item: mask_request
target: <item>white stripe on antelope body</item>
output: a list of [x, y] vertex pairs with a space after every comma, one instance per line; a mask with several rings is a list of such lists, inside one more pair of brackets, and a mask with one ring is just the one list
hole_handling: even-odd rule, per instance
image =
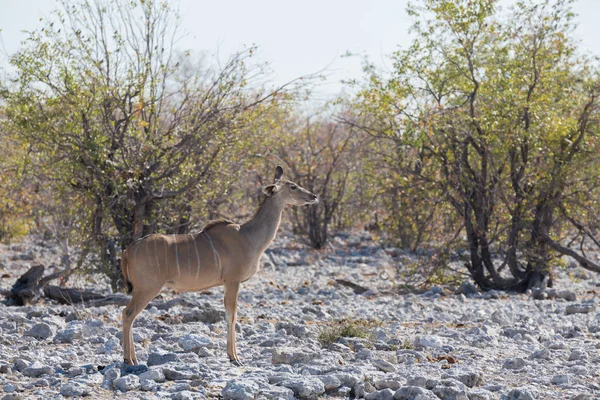
[[[132, 299], [123, 311], [123, 345], [125, 362], [131, 365], [138, 365], [133, 342], [132, 325], [135, 318], [161, 290], [164, 285], [181, 291], [202, 290], [221, 285], [225, 287], [225, 304], [227, 323], [227, 354], [234, 364], [241, 365], [236, 351], [235, 338], [235, 326], [237, 310], [237, 300], [240, 283], [250, 279], [258, 270], [260, 258], [275, 236], [279, 225], [284, 207], [289, 204], [298, 206], [317, 203], [317, 196], [300, 187], [295, 183], [282, 179], [283, 171], [281, 167], [277, 167], [273, 184], [264, 187], [263, 192], [267, 197], [253, 218], [241, 225], [226, 221], [217, 221], [209, 223], [201, 233], [180, 235], [150, 235], [134, 243], [123, 252], [121, 266], [125, 281], [133, 291]], [[180, 256], [187, 257], [188, 263], [187, 268], [180, 268]], [[143, 241], [145, 250], [139, 250]]]

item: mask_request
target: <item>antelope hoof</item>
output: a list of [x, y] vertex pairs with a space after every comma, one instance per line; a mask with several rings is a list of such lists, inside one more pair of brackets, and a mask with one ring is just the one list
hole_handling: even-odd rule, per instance
[[235, 366], [239, 367], [243, 367], [244, 365], [239, 359], [235, 358], [236, 359], [230, 359], [230, 363], [234, 365]]

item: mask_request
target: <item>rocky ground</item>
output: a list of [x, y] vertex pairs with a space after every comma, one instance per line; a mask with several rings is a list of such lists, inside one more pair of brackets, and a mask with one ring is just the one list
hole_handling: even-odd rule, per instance
[[[97, 307], [65, 306], [41, 302], [34, 306], [12, 307], [0, 305], [0, 398], [39, 398], [43, 399], [84, 396], [93, 398], [146, 399], [162, 398], [287, 399], [299, 398], [434, 399], [600, 399], [600, 318], [595, 297], [600, 285], [600, 276], [584, 274], [574, 266], [559, 273], [555, 291], [549, 291], [547, 300], [535, 300], [526, 295], [480, 292], [467, 283], [456, 290], [436, 286], [421, 294], [400, 294], [397, 270], [409, 265], [412, 259], [397, 249], [384, 249], [366, 233], [337, 236], [328, 249], [318, 252], [305, 249], [294, 238], [281, 235], [271, 247], [259, 274], [244, 284], [240, 294], [238, 352], [246, 366], [236, 367], [228, 362], [225, 349], [225, 327], [221, 287], [200, 293], [175, 294], [166, 290], [160, 295], [166, 300], [180, 295], [199, 306], [194, 308], [177, 306], [167, 310], [152, 308], [143, 312], [133, 326], [138, 357], [146, 367], [127, 370], [121, 366], [120, 323], [121, 308], [114, 306]], [[0, 246], [0, 288], [9, 289], [17, 277], [34, 264], [57, 265], [60, 255], [57, 246], [31, 238], [24, 243]], [[68, 285], [106, 290], [106, 284], [79, 280], [71, 280]], [[352, 289], [335, 282], [342, 278], [371, 289], [358, 294]]]

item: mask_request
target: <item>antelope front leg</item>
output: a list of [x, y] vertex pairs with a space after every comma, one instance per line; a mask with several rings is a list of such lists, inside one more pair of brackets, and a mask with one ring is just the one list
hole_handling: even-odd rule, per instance
[[235, 329], [237, 313], [237, 305], [240, 282], [229, 282], [224, 285], [224, 303], [226, 312], [227, 332], [227, 353], [231, 363], [237, 366], [243, 366], [237, 355], [235, 336]]

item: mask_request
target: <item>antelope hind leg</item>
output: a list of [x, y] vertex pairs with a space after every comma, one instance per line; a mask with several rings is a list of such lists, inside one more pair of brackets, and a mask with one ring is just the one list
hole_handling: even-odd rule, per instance
[[160, 287], [151, 289], [142, 290], [138, 290], [134, 287], [133, 295], [128, 305], [124, 309], [122, 313], [123, 323], [123, 340], [124, 362], [129, 365], [138, 365], [133, 339], [132, 326], [134, 320], [137, 316], [159, 292], [161, 288]]
[[240, 282], [229, 282], [224, 285], [225, 290], [224, 303], [226, 312], [227, 332], [227, 353], [231, 363], [237, 366], [242, 366], [242, 364], [238, 357], [236, 349], [235, 328], [237, 316], [237, 305]]

